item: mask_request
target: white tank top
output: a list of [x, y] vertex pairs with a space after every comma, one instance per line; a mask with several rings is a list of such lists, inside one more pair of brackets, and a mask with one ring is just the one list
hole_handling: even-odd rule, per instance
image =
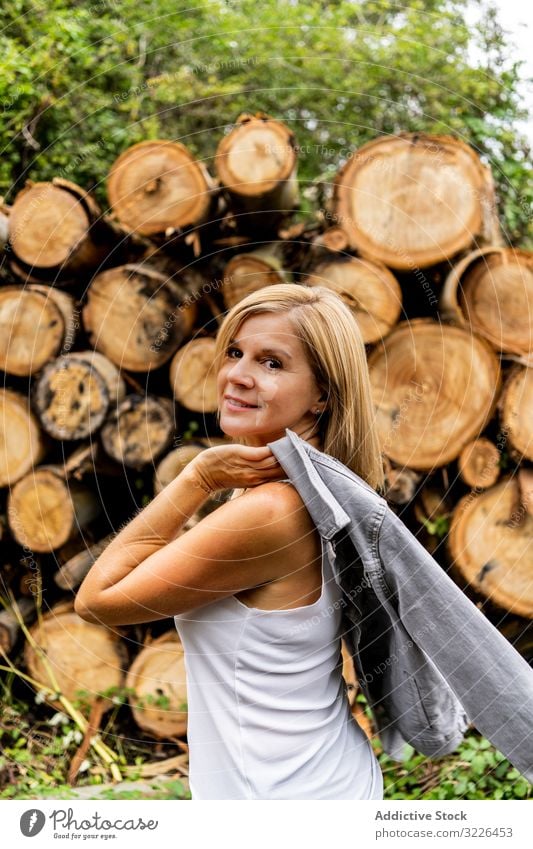
[[259, 799], [278, 800], [314, 799], [321, 800], [383, 799], [383, 777], [371, 743], [351, 713], [342, 675], [341, 630], [341, 591], [335, 581], [324, 541], [322, 537], [322, 594], [315, 603], [285, 610], [264, 610], [246, 606], [233, 595], [173, 617], [185, 651], [188, 703], [189, 782], [193, 800]]

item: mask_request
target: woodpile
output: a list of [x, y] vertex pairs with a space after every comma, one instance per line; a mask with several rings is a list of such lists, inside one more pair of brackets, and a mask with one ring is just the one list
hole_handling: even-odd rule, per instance
[[[120, 687], [124, 680], [124, 668], [127, 662], [127, 654], [124, 642], [117, 632], [83, 621], [71, 608], [70, 602], [66, 602], [51, 609], [30, 629], [30, 633], [38, 647], [46, 653], [46, 659], [52, 666], [62, 694], [73, 700], [81, 698], [90, 704], [101, 695], [106, 711], [113, 706], [112, 697], [104, 695], [106, 690]], [[30, 675], [37, 681], [48, 680], [42, 657], [28, 641], [25, 647], [25, 662]], [[46, 697], [47, 702], [57, 710], [62, 708], [57, 699]]]
[[[122, 524], [175, 477], [198, 452], [225, 439], [216, 426], [216, 376], [213, 370], [214, 339], [224, 313], [249, 293], [278, 282], [332, 288], [356, 315], [366, 346], [390, 503], [491, 619], [530, 653], [531, 642], [517, 639], [533, 617], [533, 428], [533, 254], [504, 244], [498, 229], [492, 174], [469, 145], [450, 137], [409, 134], [379, 138], [355, 151], [337, 174], [327, 205], [306, 221], [290, 220], [299, 204], [296, 138], [290, 127], [262, 113], [240, 116], [214, 150], [213, 174], [183, 144], [159, 139], [127, 148], [109, 170], [107, 185], [110, 213], [105, 215], [86, 190], [65, 180], [28, 184], [1, 213], [0, 234], [5, 245], [0, 290], [0, 366], [5, 374], [0, 396], [0, 483], [2, 498], [3, 586], [14, 595], [35, 639], [53, 661], [65, 691], [85, 690], [91, 696], [127, 682], [132, 715], [142, 732], [157, 739], [181, 738], [187, 732], [183, 649], [168, 622], [115, 630], [83, 622], [72, 610], [72, 598], [90, 567]], [[0, 612], [0, 644], [8, 654], [15, 651], [23, 633], [13, 612]], [[364, 725], [349, 660], [342, 653], [351, 706]], [[44, 674], [34, 650], [26, 644], [25, 666], [38, 681]], [[47, 613], [34, 625], [36, 585], [41, 586]], [[214, 497], [186, 524], [185, 531], [221, 503]], [[130, 634], [140, 648], [133, 659], [124, 648]], [[447, 534], [447, 549], [437, 544]]]

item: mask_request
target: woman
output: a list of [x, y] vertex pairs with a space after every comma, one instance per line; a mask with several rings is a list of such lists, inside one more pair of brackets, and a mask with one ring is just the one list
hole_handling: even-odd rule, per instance
[[[227, 314], [219, 330], [215, 355], [220, 427], [235, 443], [204, 450], [114, 539], [94, 565], [78, 592], [75, 609], [86, 620], [112, 625], [140, 623], [173, 616], [185, 650], [189, 716], [190, 785], [193, 799], [382, 799], [382, 776], [369, 740], [352, 716], [342, 678], [340, 590], [333, 578], [323, 542], [300, 497], [266, 445], [284, 435], [287, 427], [318, 448], [336, 457], [377, 489], [383, 484], [383, 470], [376, 432], [364, 345], [355, 318], [339, 297], [326, 288], [281, 284], [267, 287], [246, 297]], [[209, 495], [230, 487], [233, 497], [176, 539], [182, 527]]]

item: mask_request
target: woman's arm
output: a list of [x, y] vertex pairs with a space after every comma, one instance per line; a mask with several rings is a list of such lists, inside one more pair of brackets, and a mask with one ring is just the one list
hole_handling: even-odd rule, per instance
[[[105, 552], [94, 565], [81, 588], [75, 606], [76, 612], [87, 621], [109, 625], [123, 625], [154, 621], [176, 615], [284, 576], [291, 571], [291, 563], [298, 562], [298, 550], [303, 537], [314, 532], [314, 526], [296, 490], [274, 482], [256, 487], [243, 498], [227, 501], [185, 533], [155, 551], [112, 586], [102, 589], [107, 583], [105, 572], [109, 565]], [[93, 586], [90, 577], [96, 568], [97, 573]]]
[[204, 487], [190, 464], [171, 482], [119, 532], [94, 563], [79, 589], [75, 601], [75, 610], [80, 615], [88, 612], [102, 593], [107, 589], [117, 584], [142, 562], [176, 538], [183, 526], [208, 498], [210, 494]]
[[[220, 595], [219, 571], [216, 567], [217, 555], [224, 555], [220, 548], [220, 538], [226, 528], [219, 517], [206, 517], [193, 528], [176, 538], [181, 528], [211, 494], [222, 489], [238, 486], [254, 487], [282, 476], [283, 472], [269, 448], [228, 445], [207, 449], [194, 458], [174, 480], [118, 534], [97, 559], [80, 587], [75, 600], [75, 611], [85, 620], [107, 624], [130, 624], [156, 620], [177, 613], [181, 604], [205, 603], [206, 594], [201, 592], [202, 582], [206, 580], [205, 589], [214, 589], [215, 597]], [[239, 589], [255, 585], [270, 568], [268, 529], [262, 534], [257, 532], [257, 521], [253, 511], [236, 509], [242, 515], [234, 525], [235, 534], [229, 533], [230, 543], [226, 543], [226, 558], [231, 560], [236, 574], [229, 580], [248, 578], [246, 585], [240, 584]], [[260, 563], [258, 580], [248, 576], [249, 564], [241, 564], [238, 550], [240, 534], [248, 531], [254, 528]], [[227, 505], [223, 505], [213, 513], [222, 511], [230, 529], [234, 520], [234, 510], [227, 516]], [[212, 569], [207, 577], [201, 568], [209, 563]], [[193, 588], [191, 594], [186, 591], [187, 587]]]

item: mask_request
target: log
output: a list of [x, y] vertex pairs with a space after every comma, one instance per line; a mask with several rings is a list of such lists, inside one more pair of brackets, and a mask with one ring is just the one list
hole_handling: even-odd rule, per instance
[[0, 289], [0, 368], [6, 372], [18, 376], [27, 376], [39, 371], [46, 363], [57, 355], [65, 338], [66, 328], [61, 309], [53, 299], [40, 292], [21, 286], [5, 286]]
[[45, 454], [46, 442], [41, 433], [37, 419], [30, 410], [28, 399], [11, 390], [5, 389], [0, 389], [0, 487], [9, 486], [15, 483], [26, 475], [32, 467], [40, 462]]
[[515, 619], [507, 622], [500, 628], [501, 632], [533, 668], [533, 623], [526, 620]]
[[105, 382], [110, 401], [110, 405], [115, 405], [123, 400], [126, 395], [126, 384], [115, 364], [102, 354], [97, 351], [89, 350], [83, 350], [85, 351], [75, 352], [75, 357], [82, 360], [90, 364], [92, 370], [98, 373]]
[[63, 356], [45, 366], [35, 383], [33, 389], [33, 405], [44, 430], [54, 438], [60, 440], [69, 440], [80, 439], [94, 433], [102, 425], [109, 408], [118, 404], [124, 399], [126, 392], [125, 382], [114, 364], [100, 353], [89, 350]]
[[517, 478], [519, 489], [520, 499], [520, 503], [529, 514], [529, 515], [533, 517], [533, 469], [522, 467], [517, 471]]
[[334, 252], [345, 252], [349, 247], [347, 234], [343, 228], [339, 226], [328, 227], [322, 234], [315, 237], [313, 241], [314, 246], [318, 247], [322, 247]]
[[90, 570], [91, 566], [114, 538], [116, 534], [112, 533], [95, 543], [82, 549], [63, 563], [54, 575], [54, 581], [59, 588], [70, 591], [79, 587]]
[[79, 446], [67, 457], [65, 457], [63, 462], [60, 467], [63, 477], [72, 478], [79, 481], [87, 474], [94, 476], [102, 475], [106, 477], [114, 477], [121, 476], [121, 470], [116, 464], [105, 452], [100, 443], [91, 439], [88, 443], [84, 443]]
[[65, 330], [62, 342], [61, 353], [67, 353], [73, 347], [80, 324], [79, 317], [79, 310], [76, 306], [75, 299], [69, 294], [53, 286], [49, 286], [41, 284], [31, 284], [26, 286], [26, 290], [38, 292], [54, 302], [62, 314]]
[[400, 135], [379, 137], [355, 151], [338, 173], [334, 182], [332, 210], [335, 221], [345, 230], [351, 248], [370, 258], [379, 260], [394, 269], [405, 270], [422, 269], [449, 258], [482, 238], [492, 237], [494, 225], [494, 190], [490, 170], [483, 165], [473, 148], [453, 137], [404, 132]]
[[282, 244], [271, 243], [249, 253], [239, 254], [231, 258], [224, 268], [222, 293], [225, 305], [229, 309], [249, 294], [267, 286], [292, 281], [292, 274], [283, 267]]
[[[40, 649], [46, 653], [47, 659], [55, 675], [62, 694], [72, 701], [82, 698], [90, 705], [106, 690], [123, 686], [127, 656], [126, 648], [118, 632], [105, 626], [87, 622], [77, 615], [72, 608], [72, 602], [56, 606], [43, 616], [40, 621], [30, 629], [30, 633]], [[53, 686], [41, 657], [30, 642], [26, 642], [24, 653], [25, 663], [31, 676], [46, 685]], [[56, 710], [65, 710], [58, 700], [45, 695], [46, 702]], [[113, 695], [103, 697], [104, 712], [114, 707]]]
[[496, 354], [486, 341], [460, 328], [440, 324], [428, 319], [419, 318], [401, 323], [369, 354], [368, 364], [376, 413], [376, 423], [383, 453], [395, 463], [423, 471], [430, 471], [455, 459], [468, 442], [484, 429], [495, 408], [501, 384], [500, 365]]
[[24, 189], [15, 197], [10, 216], [10, 244], [16, 263], [32, 275], [64, 281], [95, 268], [105, 259], [114, 240], [113, 231], [105, 226], [100, 209], [90, 195], [80, 187], [66, 180], [56, 179], [50, 182], [27, 183]]
[[93, 493], [76, 481], [66, 481], [58, 466], [49, 465], [35, 468], [32, 472], [19, 480], [12, 488], [8, 496], [7, 509], [8, 522], [13, 536], [20, 545], [27, 546], [31, 551], [42, 552], [50, 552], [63, 545], [80, 531], [86, 528], [99, 514], [101, 506]]
[[181, 347], [173, 357], [170, 367], [170, 382], [175, 400], [188, 410], [205, 413], [211, 413], [216, 412], [218, 406], [217, 393], [217, 377], [214, 369], [215, 339], [207, 336], [193, 339]]
[[533, 252], [495, 246], [489, 246], [469, 253], [456, 263], [446, 278], [440, 299], [439, 308], [443, 318], [471, 330], [487, 339], [497, 351], [520, 355], [533, 366], [531, 319], [533, 308]]
[[[12, 607], [1, 609], [0, 616], [0, 646], [6, 654], [10, 654], [15, 645], [21, 629], [18, 619]], [[25, 624], [30, 623], [34, 617], [36, 612], [34, 602], [31, 598], [22, 597], [16, 600], [20, 613]]]
[[469, 586], [501, 608], [529, 619], [533, 618], [533, 583], [531, 579], [533, 568], [533, 517], [520, 502], [519, 488], [515, 477], [508, 475], [492, 487], [478, 494], [472, 492], [462, 498], [454, 510], [447, 542], [454, 567]]
[[110, 269], [95, 276], [88, 290], [87, 303], [82, 313], [82, 319], [92, 345], [120, 368], [141, 372], [147, 372], [162, 365], [171, 357], [183, 340], [185, 327], [182, 314], [178, 307], [180, 295], [178, 288], [158, 272], [145, 265], [130, 264]]
[[371, 344], [386, 336], [399, 319], [402, 307], [402, 295], [400, 285], [394, 276], [383, 264], [356, 257], [337, 255], [317, 263], [310, 274], [302, 282], [308, 286], [324, 286], [338, 294], [353, 313], [360, 328], [365, 344]]
[[529, 460], [533, 460], [533, 444], [532, 433], [533, 411], [533, 367], [529, 368], [515, 364], [510, 370], [506, 377], [499, 405], [500, 419], [503, 432], [506, 436], [512, 453], [518, 458], [523, 457]]
[[346, 694], [351, 708], [355, 704], [355, 700], [358, 684], [355, 672], [354, 663], [343, 639], [341, 639], [342, 667], [342, 674], [345, 682]]
[[385, 480], [386, 484], [385, 497], [388, 502], [397, 505], [403, 505], [409, 503], [415, 495], [422, 475], [412, 469], [404, 467], [395, 467], [385, 455], [384, 460]]
[[345, 687], [346, 695], [353, 717], [363, 730], [369, 739], [373, 734], [372, 724], [365, 713], [363, 707], [357, 700], [357, 695], [362, 692], [356, 676], [355, 669], [352, 658], [343, 639], [341, 639], [342, 673], [345, 683]]
[[112, 210], [123, 226], [136, 233], [151, 237], [156, 236], [170, 237], [177, 231], [182, 231], [199, 226], [209, 218], [213, 206], [215, 183], [202, 163], [196, 159], [183, 144], [166, 140], [155, 140], [138, 143], [129, 148], [120, 155], [111, 168], [107, 183], [107, 192]]
[[104, 449], [114, 460], [128, 467], [139, 469], [158, 458], [171, 443], [175, 430], [174, 407], [170, 399], [148, 395], [131, 394], [112, 412], [101, 430], [101, 438]]
[[91, 363], [76, 354], [67, 354], [47, 364], [40, 374], [34, 385], [32, 394], [33, 406], [45, 431], [57, 440], [72, 440], [85, 438], [100, 428], [106, 416], [110, 402], [110, 398], [107, 384], [97, 369], [91, 367]]
[[[169, 631], [142, 648], [130, 667], [126, 677], [126, 687], [134, 692], [128, 696], [134, 720], [141, 729], [156, 739], [185, 736], [187, 729], [187, 693], [184, 649], [176, 632]], [[158, 704], [158, 699], [168, 700], [168, 706]]]
[[279, 224], [280, 219], [289, 213], [299, 204], [299, 193], [297, 174], [297, 150], [294, 134], [287, 126], [263, 113], [252, 114], [244, 113], [238, 117], [234, 127], [219, 143], [215, 156], [216, 171], [234, 213], [239, 216], [238, 223], [240, 231], [249, 229], [269, 231]]
[[461, 477], [466, 484], [474, 489], [485, 489], [495, 484], [500, 474], [500, 453], [496, 445], [486, 438], [482, 437], [473, 440], [464, 447], [458, 458], [458, 470]]

